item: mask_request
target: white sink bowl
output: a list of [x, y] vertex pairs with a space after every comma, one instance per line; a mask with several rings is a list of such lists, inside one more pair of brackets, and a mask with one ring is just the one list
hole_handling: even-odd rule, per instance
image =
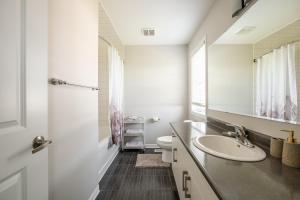
[[196, 147], [205, 152], [222, 158], [239, 161], [246, 161], [250, 162], [259, 161], [263, 160], [266, 156], [266, 153], [260, 148], [256, 146], [253, 148], [249, 148], [237, 142], [235, 138], [226, 137], [224, 136], [212, 135], [208, 135], [206, 136], [200, 136], [193, 139], [193, 143]]

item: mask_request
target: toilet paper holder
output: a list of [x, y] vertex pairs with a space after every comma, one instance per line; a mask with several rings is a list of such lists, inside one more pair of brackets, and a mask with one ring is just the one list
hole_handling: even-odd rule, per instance
[[153, 116], [152, 119], [153, 122], [156, 122], [160, 121], [160, 118], [157, 116]]

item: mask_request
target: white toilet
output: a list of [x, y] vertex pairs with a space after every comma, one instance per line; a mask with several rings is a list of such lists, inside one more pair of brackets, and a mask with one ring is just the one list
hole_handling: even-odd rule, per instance
[[156, 140], [158, 146], [162, 149], [162, 161], [164, 162], [171, 163], [172, 161], [172, 136], [164, 136], [157, 138], [157, 142]]

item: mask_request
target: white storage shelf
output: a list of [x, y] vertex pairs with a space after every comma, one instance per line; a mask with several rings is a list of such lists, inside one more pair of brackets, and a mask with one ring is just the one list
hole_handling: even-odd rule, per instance
[[134, 137], [142, 136], [145, 134], [143, 132], [137, 133], [129, 133], [125, 132], [124, 135], [126, 137], [131, 137], [129, 136]]
[[122, 150], [127, 149], [145, 149], [144, 135], [145, 129], [145, 121], [143, 117], [139, 117], [135, 119], [125, 118], [124, 121], [124, 131], [122, 135]]

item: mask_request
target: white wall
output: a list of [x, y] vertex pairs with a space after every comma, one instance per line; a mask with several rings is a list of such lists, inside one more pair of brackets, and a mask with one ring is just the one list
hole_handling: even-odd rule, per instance
[[[49, 149], [49, 167], [50, 189], [50, 199], [61, 200], [87, 200], [94, 190], [98, 188], [98, 182], [101, 175], [97, 173], [102, 169], [110, 158], [116, 152], [116, 148], [107, 149], [107, 139], [99, 144], [98, 121], [98, 93], [91, 90], [71, 87], [49, 86], [49, 137], [53, 140], [53, 144]], [[49, 77], [55, 77], [76, 83], [98, 86], [98, 0], [51, 0], [49, 3]]]
[[237, 1], [241, 1], [239, 0], [219, 0], [214, 3], [214, 4], [203, 23], [201, 25], [192, 38], [189, 44], [189, 51], [191, 56], [191, 53], [199, 48], [204, 37], [206, 37], [206, 42], [208, 46], [214, 42], [217, 38], [225, 32], [230, 25], [232, 25], [236, 18], [232, 18], [232, 14], [233, 12], [237, 7]]
[[253, 50], [252, 45], [211, 45], [208, 50], [208, 108], [211, 109], [231, 112], [236, 113], [249, 114], [247, 115], [253, 114]]
[[[145, 117], [147, 121], [146, 126], [146, 132], [145, 136], [146, 144], [156, 144], [156, 138], [165, 135], [171, 135], [171, 131], [169, 126], [169, 122], [179, 121], [186, 118], [187, 110], [187, 46], [126, 46], [125, 53], [125, 82], [124, 95], [125, 113], [131, 115], [140, 115]], [[161, 121], [152, 124], [151, 120], [152, 116], [159, 116]]]
[[[209, 46], [229, 28], [234, 22], [236, 20], [231, 17], [233, 11], [232, 7], [236, 2], [236, 0], [218, 0], [214, 5], [203, 24], [201, 25], [189, 44], [189, 54], [195, 50], [202, 40], [203, 37], [207, 36], [207, 45]], [[296, 137], [300, 140], [300, 126], [291, 124], [273, 121], [256, 118], [223, 112], [216, 111], [212, 110], [208, 110], [208, 115], [215, 118], [232, 123], [243, 125], [253, 130], [275, 137], [286, 138], [286, 134], [279, 131], [282, 129], [294, 129], [296, 132]]]

